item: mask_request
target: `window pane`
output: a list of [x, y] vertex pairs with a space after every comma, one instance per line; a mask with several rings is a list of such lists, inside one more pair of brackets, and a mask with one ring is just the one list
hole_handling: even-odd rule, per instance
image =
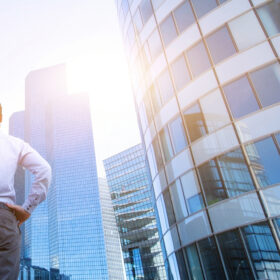
[[166, 162], [170, 160], [173, 156], [173, 153], [171, 143], [169, 136], [168, 130], [166, 126], [165, 128], [161, 130], [159, 134], [160, 138], [161, 145], [163, 150], [164, 157]]
[[165, 0], [152, 0], [152, 5], [153, 3], [154, 10], [157, 10]]
[[194, 141], [202, 136], [206, 134], [206, 129], [203, 117], [203, 115], [198, 104], [195, 104], [184, 112], [184, 119], [187, 126], [191, 141]]
[[152, 145], [155, 157], [157, 168], [158, 172], [163, 166], [163, 163], [160, 151], [159, 144], [157, 139], [154, 139], [152, 143]]
[[202, 17], [204, 15], [213, 9], [217, 6], [217, 4], [216, 0], [192, 0], [193, 5], [198, 18]]
[[139, 9], [138, 8], [134, 16], [133, 21], [135, 25], [137, 31], [140, 32], [142, 30], [143, 24]]
[[222, 253], [226, 268], [230, 279], [243, 280], [255, 279], [254, 278], [250, 270], [248, 261], [244, 251], [244, 249], [239, 236], [238, 232], [236, 231], [231, 231], [218, 235], [218, 239]]
[[244, 235], [246, 242], [256, 273], [259, 279], [280, 279], [280, 256], [276, 245], [269, 226], [267, 223], [260, 223], [262, 224], [251, 225], [243, 228], [242, 231]]
[[122, 0], [122, 3], [121, 5], [123, 12], [125, 18], [129, 10], [129, 6], [127, 0]]
[[[251, 73], [250, 74], [252, 81], [262, 105], [264, 106], [268, 106], [278, 102], [280, 102], [280, 65], [277, 63]], [[280, 13], [279, 16], [280, 18]]]
[[198, 211], [205, 207], [201, 196], [201, 192], [199, 184], [196, 175], [193, 171], [189, 171], [189, 172], [182, 176], [181, 179], [182, 186], [188, 208], [190, 213], [193, 213]]
[[165, 45], [166, 46], [177, 37], [177, 33], [171, 13], [160, 25], [160, 30], [162, 35], [163, 41]]
[[188, 27], [195, 22], [195, 19], [192, 10], [188, 1], [186, 1], [174, 11], [174, 15], [176, 23], [180, 33], [181, 33]]
[[257, 11], [269, 36], [271, 36], [275, 35], [280, 32], [280, 16], [279, 18], [280, 10], [280, 2], [275, 0], [270, 3], [264, 6], [257, 9]]
[[211, 67], [207, 53], [204, 46], [203, 42], [200, 42], [200, 43], [193, 47], [187, 51], [187, 54], [191, 68], [191, 70], [194, 76], [197, 76]]
[[175, 214], [174, 216], [173, 208], [170, 195], [169, 191], [168, 190], [163, 193], [163, 195], [164, 203], [165, 207], [168, 220], [169, 226], [173, 225], [175, 222]]
[[205, 192], [206, 198], [208, 205], [210, 205], [227, 198], [223, 185], [222, 178], [221, 178], [219, 173], [217, 164], [215, 160], [211, 160], [198, 168], [199, 173], [204, 191]]
[[246, 150], [248, 155], [254, 172], [261, 187], [264, 187], [270, 185], [275, 184], [280, 182], [280, 156], [278, 151], [272, 138], [270, 137], [265, 139], [246, 146]]
[[275, 135], [275, 136], [277, 140], [279, 148], [280, 148], [280, 133], [278, 134]]
[[141, 4], [140, 5], [140, 9], [143, 21], [144, 26], [146, 23], [152, 15], [153, 13], [153, 12], [150, 0], [142, 0]]
[[184, 258], [182, 250], [180, 250], [175, 253], [177, 262], [180, 275], [180, 279], [187, 280], [189, 279], [186, 266], [184, 259]]
[[225, 279], [225, 277], [220, 258], [218, 254], [217, 248], [213, 237], [209, 237], [198, 242], [198, 245], [202, 261], [203, 266], [207, 277], [207, 279], [212, 280], [221, 279]]
[[203, 115], [204, 115], [208, 131], [211, 132], [216, 130], [219, 128], [224, 126], [230, 122], [230, 117], [229, 119], [228, 113], [223, 100], [222, 98], [219, 90], [217, 90], [206, 96], [202, 98], [200, 102], [202, 109]]
[[153, 86], [152, 86], [150, 90], [151, 101], [153, 106], [154, 112], [156, 113], [160, 110], [161, 106], [161, 102], [158, 88]]
[[157, 28], [152, 34], [148, 40], [148, 44], [149, 46], [152, 59], [155, 59], [162, 51], [162, 46], [158, 31]]
[[188, 213], [186, 207], [183, 193], [181, 188], [181, 184], [179, 180], [178, 180], [173, 184], [171, 185], [170, 189], [170, 193], [173, 204], [176, 220], [178, 221], [182, 219], [187, 216], [188, 216]]
[[276, 218], [275, 220], [274, 218], [274, 222], [279, 239], [280, 237], [280, 218]]
[[231, 38], [228, 31], [227, 27], [224, 26], [224, 27], [220, 29], [211, 35], [206, 38], [207, 43], [214, 62], [215, 64], [236, 53], [236, 51]]
[[174, 62], [173, 62], [171, 66], [175, 84], [177, 91], [179, 91], [190, 81], [190, 77], [189, 73], [184, 56], [182, 55], [181, 57]]
[[258, 21], [254, 13], [250, 12], [243, 15], [234, 20], [229, 23], [229, 26], [238, 48], [240, 50], [246, 49], [266, 39], [266, 38]]
[[161, 97], [162, 103], [164, 104], [168, 101], [169, 101], [172, 96], [174, 95], [174, 91], [171, 79], [169, 73], [168, 69], [167, 69], [158, 77], [157, 82], [159, 89], [159, 90]]
[[227, 190], [228, 196], [231, 197], [236, 196], [254, 189], [254, 185], [251, 178], [248, 168], [246, 164], [241, 150], [237, 148], [237, 150], [230, 152], [219, 157], [218, 158], [219, 167], [220, 167], [224, 183]]
[[149, 123], [151, 122], [152, 118], [152, 114], [151, 103], [148, 95], [147, 94], [145, 95], [143, 100], [145, 109], [148, 122]]
[[227, 85], [223, 87], [228, 102], [232, 113], [233, 117], [238, 118], [255, 111], [259, 109], [259, 107], [247, 78], [245, 77], [242, 78]]
[[187, 145], [187, 142], [181, 118], [180, 117], [178, 118], [169, 124], [170, 131], [171, 133], [171, 137], [174, 148], [176, 154], [183, 150]]
[[191, 278], [194, 280], [202, 280], [204, 279], [199, 259], [197, 252], [197, 250], [195, 244], [185, 248], [184, 249], [187, 256]]

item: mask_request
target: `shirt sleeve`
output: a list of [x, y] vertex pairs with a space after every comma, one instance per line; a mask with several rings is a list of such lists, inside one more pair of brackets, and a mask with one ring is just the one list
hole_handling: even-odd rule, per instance
[[23, 167], [30, 171], [34, 176], [34, 180], [32, 184], [31, 189], [27, 198], [22, 206], [25, 210], [31, 214], [36, 207], [43, 201], [46, 199], [47, 192], [51, 181], [51, 168], [47, 161], [27, 143], [23, 143], [23, 147], [21, 153], [19, 157], [19, 164]]

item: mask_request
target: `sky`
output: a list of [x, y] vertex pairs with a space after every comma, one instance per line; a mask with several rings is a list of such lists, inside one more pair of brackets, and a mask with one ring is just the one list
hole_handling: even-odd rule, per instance
[[98, 170], [99, 176], [105, 176], [102, 160], [136, 144], [140, 142], [140, 139], [127, 65], [118, 21], [115, 0], [8, 0], [10, 1], [0, 0], [0, 33], [1, 37], [0, 52], [0, 103], [2, 103], [4, 116], [3, 129], [8, 131], [8, 120], [13, 112], [24, 110], [24, 87], [25, 79], [30, 71], [62, 63], [67, 63], [69, 87], [69, 92], [73, 94], [87, 91], [90, 95], [93, 129]]

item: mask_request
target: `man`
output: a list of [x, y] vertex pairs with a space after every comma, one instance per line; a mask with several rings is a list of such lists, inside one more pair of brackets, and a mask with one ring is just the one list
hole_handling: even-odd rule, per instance
[[[34, 150], [26, 143], [22, 140], [5, 134], [0, 129], [0, 280], [14, 280], [18, 279], [20, 260], [20, 248], [21, 236], [19, 226], [29, 218], [32, 212], [38, 204], [45, 200], [48, 188], [50, 184], [51, 176], [51, 169], [48, 163]], [[16, 205], [15, 204], [14, 176], [18, 165], [20, 165], [28, 170], [34, 175], [34, 180], [29, 195], [22, 206]], [[0, 103], [0, 125], [2, 122], [2, 108]]]

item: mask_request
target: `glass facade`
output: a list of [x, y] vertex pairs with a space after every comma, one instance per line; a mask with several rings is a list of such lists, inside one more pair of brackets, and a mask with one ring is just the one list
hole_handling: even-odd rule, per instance
[[[66, 88], [65, 65], [60, 65], [32, 72], [31, 71], [26, 81], [25, 140], [47, 159], [52, 168], [52, 181], [46, 201], [39, 205], [25, 225], [24, 259], [29, 259], [31, 267], [38, 267], [50, 273], [50, 279], [65, 279], [58, 276], [67, 274], [68, 279], [119, 279], [109, 276], [106, 247], [107, 245], [112, 252], [113, 248], [110, 244], [110, 235], [104, 235], [103, 213], [106, 217], [106, 214], [101, 208], [100, 190], [98, 182], [89, 103], [89, 99], [86, 94], [68, 95]], [[32, 177], [26, 172], [26, 196], [32, 182]], [[46, 279], [35, 275], [32, 279]], [[118, 274], [121, 275], [121, 267]]]
[[155, 212], [152, 202], [151, 189], [148, 172], [145, 159], [145, 154], [141, 144], [139, 144], [109, 158], [104, 161], [104, 165], [107, 179], [110, 190], [118, 228], [120, 236], [123, 255], [127, 279], [131, 280], [142, 279], [166, 279], [164, 260], [161, 248], [160, 241]]
[[132, 77], [132, 84], [141, 133], [150, 169], [155, 198], [163, 234], [162, 238], [167, 252], [165, 263], [169, 264], [168, 278], [173, 279], [279, 279], [279, 257], [280, 241], [279, 237], [280, 185], [280, 126], [278, 121], [280, 112], [280, 16], [280, 3], [276, 0], [186, 0], [177, 1], [151, 0], [153, 10], [138, 29], [135, 18], [143, 2], [147, 5], [148, 0], [130, 1], [128, 5], [129, 11], [125, 16], [122, 7], [123, 0], [116, 0], [124, 42], [128, 46], [127, 30], [133, 28], [135, 36], [134, 41], [127, 48], [127, 55]]

